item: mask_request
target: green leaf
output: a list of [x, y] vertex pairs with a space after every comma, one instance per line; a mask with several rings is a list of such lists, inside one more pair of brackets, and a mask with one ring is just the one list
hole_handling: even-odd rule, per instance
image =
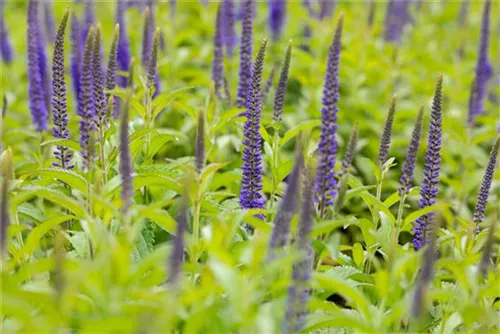
[[52, 145], [57, 146], [61, 146], [69, 148], [76, 152], [80, 151], [81, 148], [79, 143], [75, 141], [67, 139], [50, 139], [52, 140], [45, 141], [40, 145], [43, 146]]
[[87, 213], [85, 209], [80, 202], [64, 194], [54, 190], [45, 188], [29, 188], [29, 191], [24, 192], [18, 195], [12, 200], [11, 205], [14, 209], [15, 208], [22, 203], [30, 200], [35, 197], [45, 198], [47, 200], [57, 204], [64, 209], [68, 210], [74, 214], [78, 218], [87, 218]]
[[353, 247], [352, 248], [353, 259], [356, 265], [360, 268], [362, 267], [362, 265], [364, 257], [364, 251], [362, 245], [359, 243], [355, 243]]
[[166, 210], [161, 209], [154, 207], [152, 208], [146, 208], [145, 210], [141, 211], [137, 219], [143, 218], [147, 218], [170, 234], [175, 236], [176, 232], [176, 222]]
[[363, 158], [359, 158], [362, 160], [362, 163], [367, 164], [370, 166], [371, 166], [373, 174], [377, 180], [377, 181], [380, 180], [382, 171], [381, 170], [379, 166], [370, 159], [362, 157]]
[[24, 253], [31, 257], [33, 253], [42, 237], [49, 231], [53, 228], [63, 223], [71, 220], [77, 218], [72, 215], [63, 215], [61, 216], [55, 217], [45, 221], [33, 229], [29, 234], [26, 242], [24, 248]]
[[133, 180], [134, 186], [135, 191], [142, 188], [146, 186], [159, 186], [166, 189], [172, 190], [178, 193], [182, 193], [183, 189], [181, 185], [174, 180], [165, 176], [150, 174], [138, 174], [140, 175], [135, 175]]
[[438, 203], [435, 204], [421, 209], [420, 209], [409, 214], [404, 220], [403, 227], [413, 222], [418, 219], [418, 218], [436, 210], [438, 207]]
[[369, 301], [365, 295], [358, 289], [354, 286], [352, 280], [351, 282], [343, 278], [331, 275], [324, 273], [319, 273], [317, 272], [313, 274], [316, 287], [322, 289], [331, 293], [336, 293], [343, 296], [346, 299], [354, 304], [364, 316], [369, 317], [369, 309], [370, 305]]
[[289, 130], [284, 134], [283, 138], [280, 139], [279, 145], [280, 147], [284, 145], [289, 141], [298, 135], [303, 131], [307, 130], [312, 129], [321, 125], [321, 121], [319, 120], [310, 120], [305, 122], [304, 122]]
[[157, 134], [151, 141], [149, 147], [148, 154], [148, 158], [152, 159], [157, 152], [167, 143], [176, 139], [177, 138], [169, 134]]
[[269, 133], [268, 134], [267, 130], [263, 124], [261, 124], [260, 127], [260, 132], [265, 142], [270, 143], [272, 142]]
[[86, 180], [82, 176], [71, 170], [64, 169], [62, 168], [55, 167], [51, 168], [41, 169], [34, 173], [37, 174], [57, 179], [69, 185], [73, 189], [78, 189], [81, 193], [86, 194], [88, 190], [88, 185]]
[[[308, 322], [305, 328], [299, 333], [303, 334], [310, 333], [329, 333], [333, 329], [349, 329], [356, 333], [369, 333], [374, 331], [373, 327], [366, 325], [362, 316], [357, 311], [339, 309], [341, 310], [332, 310], [327, 313], [317, 313], [311, 314], [308, 318]], [[342, 330], [343, 331], [337, 333], [346, 333], [346, 331]], [[331, 332], [336, 333], [338, 332]]]
[[369, 193], [362, 193], [361, 196], [362, 198], [367, 204], [370, 208], [378, 208], [377, 212], [384, 212], [390, 220], [391, 223], [394, 224], [396, 219], [388, 207], [386, 206], [379, 200], [376, 197]]
[[18, 206], [17, 211], [18, 214], [21, 214], [30, 218], [38, 222], [45, 220], [45, 214], [37, 207], [31, 203], [25, 202]]
[[153, 101], [153, 119], [155, 119], [161, 111], [173, 101], [184, 94], [185, 92], [194, 88], [194, 86], [188, 86], [190, 87], [186, 87], [171, 91], [167, 93], [163, 93], [158, 95]]
[[329, 234], [330, 233], [334, 230], [340, 227], [347, 225], [353, 221], [351, 220], [335, 220], [333, 221], [327, 221], [319, 223], [314, 225], [310, 234], [311, 238], [315, 238], [321, 235]]

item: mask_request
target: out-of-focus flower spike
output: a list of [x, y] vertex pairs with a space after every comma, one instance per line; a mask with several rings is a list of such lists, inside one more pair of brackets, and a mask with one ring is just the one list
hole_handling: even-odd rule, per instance
[[372, 27], [374, 23], [375, 19], [376, 11], [376, 1], [374, 0], [370, 0], [369, 7], [367, 23], [368, 27]]
[[28, 77], [30, 109], [32, 117], [32, 121], [37, 131], [43, 131], [47, 129], [48, 123], [48, 111], [45, 96], [45, 87], [42, 74], [40, 58], [42, 58], [40, 46], [40, 31], [38, 21], [38, 15], [39, 11], [38, 7], [39, 3], [37, 1], [31, 0], [28, 5], [27, 49], [28, 57]]
[[201, 175], [205, 162], [205, 122], [204, 111], [200, 108], [198, 116], [197, 130], [196, 134], [195, 155], [195, 164], [197, 173]]
[[402, 35], [404, 28], [407, 23], [411, 22], [411, 17], [409, 13], [409, 5], [410, 1], [404, 0], [403, 1], [397, 0], [390, 0], [387, 6], [385, 21], [384, 39], [389, 42], [396, 44], [400, 43]]
[[498, 163], [498, 158], [500, 147], [500, 135], [498, 135], [491, 151], [486, 169], [483, 178], [481, 186], [479, 190], [478, 196], [473, 217], [473, 221], [475, 225], [475, 230], [478, 231], [479, 229], [479, 224], [483, 221], [487, 206], [490, 190], [492, 184], [495, 171], [496, 167]]
[[432, 227], [434, 228], [428, 232], [428, 238], [427, 247], [422, 255], [422, 268], [419, 275], [416, 288], [414, 292], [414, 296], [411, 301], [411, 313], [414, 318], [420, 317], [424, 308], [424, 304], [425, 294], [428, 286], [432, 278], [434, 265], [437, 259], [438, 255], [435, 248], [436, 246], [436, 238], [437, 228]]
[[121, 198], [123, 203], [122, 210], [123, 216], [127, 217], [131, 205], [133, 201], [133, 177], [132, 175], [133, 171], [132, 160], [130, 150], [128, 125], [129, 119], [130, 100], [132, 93], [129, 87], [127, 91], [126, 97], [120, 117], [120, 126], [119, 143], [120, 157], [119, 168], [122, 181]]
[[392, 99], [389, 111], [384, 125], [383, 132], [381, 137], [379, 150], [378, 157], [379, 166], [381, 167], [385, 164], [389, 157], [389, 153], [392, 136], [392, 131], [397, 101], [397, 97], [395, 94]]
[[4, 5], [3, 0], [0, 0], [0, 57], [4, 62], [8, 64], [12, 62], [14, 58], [14, 53], [12, 45], [7, 29], [5, 17], [4, 12]]
[[336, 182], [334, 169], [336, 161], [337, 145], [336, 137], [337, 129], [339, 90], [339, 76], [343, 14], [339, 18], [335, 32], [334, 39], [330, 47], [323, 91], [322, 108], [322, 123], [320, 141], [318, 147], [318, 157], [315, 188], [316, 200], [319, 204], [320, 216], [324, 218], [327, 208], [333, 204], [333, 199], [336, 193]]
[[173, 20], [176, 16], [177, 10], [177, 0], [168, 0], [169, 5], [170, 9], [170, 16]]
[[274, 221], [274, 225], [271, 236], [269, 245], [270, 259], [272, 259], [276, 250], [286, 245], [288, 241], [291, 221], [296, 211], [297, 203], [299, 200], [298, 193], [299, 193], [302, 170], [304, 165], [304, 158], [302, 152], [302, 145], [298, 145], [297, 150], [294, 167], [288, 179], [288, 185], [283, 197]]
[[252, 73], [253, 33], [253, 22], [254, 0], [245, 0], [242, 4], [244, 11], [244, 17], [242, 23], [242, 29], [240, 47], [240, 57], [239, 80], [237, 99], [237, 104], [239, 108], [247, 107], [247, 100]]
[[465, 26], [466, 24], [467, 15], [469, 11], [470, 4], [470, 0], [463, 0], [461, 3], [460, 9], [458, 17], [458, 24], [461, 28]]
[[[116, 23], [118, 23], [120, 28], [118, 46], [117, 52], [118, 66], [118, 70], [124, 72], [128, 72], [131, 58], [130, 53], [130, 45], [129, 38], [127, 32], [126, 19], [125, 17], [127, 6], [126, 2], [123, 0], [118, 0], [116, 10]], [[120, 87], [127, 87], [127, 78], [123, 76], [119, 76], [117, 82]]]
[[85, 42], [88, 35], [88, 33], [90, 29], [96, 22], [95, 9], [94, 4], [94, 0], [87, 0], [85, 3], [84, 15], [83, 16], [81, 34], [81, 38], [83, 43]]
[[282, 34], [284, 28], [286, 17], [286, 8], [287, 4], [286, 0], [270, 0], [269, 5], [269, 23], [271, 35], [273, 41], [278, 41]]
[[276, 66], [273, 66], [269, 75], [264, 85], [264, 87], [262, 90], [262, 100], [265, 101], [270, 92], [274, 82], [274, 78], [276, 73]]
[[493, 247], [495, 242], [495, 230], [499, 219], [498, 215], [492, 220], [491, 225], [488, 232], [488, 236], [485, 244], [483, 248], [482, 256], [479, 265], [479, 273], [484, 277], [486, 277]]
[[5, 247], [6, 241], [6, 237], [7, 229], [10, 223], [9, 212], [9, 205], [8, 198], [9, 192], [10, 180], [13, 174], [12, 150], [9, 147], [1, 156], [1, 177], [2, 181], [1, 185], [0, 210], [0, 256], [2, 256]]
[[214, 51], [212, 65], [212, 79], [217, 97], [221, 100], [222, 96], [221, 90], [224, 84], [224, 79], [223, 48], [221, 31], [222, 17], [222, 4], [219, 4], [217, 12], [215, 24], [214, 43]]
[[318, 17], [320, 20], [324, 20], [332, 17], [335, 5], [334, 0], [319, 0], [320, 7], [319, 10]]
[[284, 107], [286, 90], [287, 91], [289, 70], [292, 50], [291, 41], [288, 44], [285, 55], [285, 58], [282, 66], [279, 80], [275, 96], [273, 108], [273, 120], [277, 122], [281, 122]]
[[359, 132], [359, 122], [356, 121], [352, 130], [342, 161], [342, 175], [348, 174], [351, 167], [356, 152], [358, 140]]
[[56, 35], [56, 31], [55, 27], [53, 11], [52, 0], [48, 0], [44, 1], [44, 15], [45, 31], [49, 40], [51, 43], [55, 41]]
[[[54, 138], [61, 139], [69, 139], [68, 117], [65, 74], [64, 53], [64, 40], [67, 23], [69, 15], [69, 10], [67, 10], [59, 26], [55, 39], [53, 55], [52, 70], [52, 106], [53, 134]], [[58, 145], [54, 154], [57, 161], [53, 164], [62, 168], [72, 168], [70, 162], [72, 155], [68, 148], [62, 145]]]
[[232, 57], [234, 48], [237, 44], [237, 36], [235, 28], [236, 15], [233, 0], [223, 0], [222, 3], [222, 23], [221, 27], [222, 39], [224, 45], [226, 49], [226, 54], [230, 57]]
[[188, 220], [189, 212], [188, 214], [189, 204], [189, 195], [188, 195], [190, 182], [186, 181], [184, 192], [180, 200], [179, 210], [176, 219], [177, 223], [177, 227], [175, 237], [173, 243], [172, 251], [170, 255], [169, 264], [169, 282], [172, 286], [176, 286], [178, 284], [180, 277], [185, 245], [184, 234], [187, 230], [188, 226]]
[[231, 90], [228, 82], [225, 76], [224, 79], [224, 86], [223, 84], [224, 92], [225, 96], [227, 100], [227, 102], [230, 108], [232, 105], [232, 99]]
[[304, 258], [296, 262], [293, 267], [292, 276], [292, 280], [288, 289], [288, 295], [287, 306], [283, 328], [284, 333], [295, 333], [299, 332], [304, 328], [307, 311], [307, 306], [310, 295], [308, 284], [311, 278], [311, 274], [313, 267], [313, 260], [314, 256], [311, 247], [311, 239], [310, 234], [313, 224], [314, 206], [313, 202], [314, 194], [314, 177], [308, 174], [302, 194], [302, 206], [298, 229], [296, 247], [303, 254]]
[[[240, 195], [240, 206], [244, 209], [251, 209], [256, 208], [263, 209], [265, 205], [265, 199], [262, 193], [262, 159], [261, 144], [262, 140], [260, 132], [260, 123], [262, 103], [261, 94], [261, 85], [262, 75], [267, 39], [263, 39], [253, 67], [248, 96], [247, 108], [245, 113], [246, 119], [244, 126], [243, 155], [242, 177]], [[263, 215], [258, 215], [259, 218], [263, 219]]]
[[[436, 87], [431, 110], [431, 122], [429, 130], [427, 148], [425, 162], [424, 177], [422, 181], [420, 194], [421, 198], [419, 204], [419, 209], [431, 206], [437, 202], [438, 190], [437, 186], [440, 179], [441, 145], [442, 141], [442, 107], [443, 101], [442, 84], [443, 78], [441, 74], [437, 80]], [[429, 242], [428, 232], [432, 230], [434, 226], [434, 212], [431, 212], [417, 219], [413, 234], [414, 232], [413, 244], [416, 249], [419, 249]]]
[[488, 82], [494, 72], [488, 56], [489, 49], [490, 29], [490, 16], [491, 0], [486, 0], [484, 7], [482, 20], [480, 42], [478, 53], [478, 58], [475, 71], [474, 85], [473, 83], [474, 91], [470, 93], [473, 96], [470, 101], [470, 105], [468, 121], [470, 127], [474, 126], [477, 116], [485, 113], [484, 106], [484, 101], [487, 95], [487, 88]]

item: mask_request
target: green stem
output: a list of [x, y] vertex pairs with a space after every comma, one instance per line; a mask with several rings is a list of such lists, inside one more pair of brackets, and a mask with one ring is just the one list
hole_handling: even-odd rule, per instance
[[[272, 167], [272, 185], [270, 203], [269, 207], [269, 211], [271, 211], [273, 207], [275, 195], [276, 195], [277, 189], [279, 185], [277, 169], [278, 169], [279, 159], [279, 141], [280, 137], [278, 132], [277, 130], [274, 134], [273, 141], [273, 145], [272, 150], [273, 148]], [[272, 213], [269, 214], [272, 216]]]
[[102, 182], [103, 188], [107, 181], [107, 172], [105, 154], [104, 146], [105, 144], [105, 137], [104, 130], [102, 126], [100, 126], [99, 129], [100, 152], [100, 156], [102, 172], [102, 176], [103, 178]]
[[199, 242], [200, 226], [201, 198], [200, 189], [198, 186], [197, 195], [194, 204], [193, 230], [193, 236], [194, 246], [193, 244], [194, 252], [194, 260], [197, 261], [199, 257]]

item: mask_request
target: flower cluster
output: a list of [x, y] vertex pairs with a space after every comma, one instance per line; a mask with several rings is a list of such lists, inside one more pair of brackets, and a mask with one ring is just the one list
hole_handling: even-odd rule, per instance
[[[259, 51], [254, 64], [249, 88], [247, 108], [245, 113], [246, 119], [244, 126], [243, 157], [242, 176], [240, 196], [240, 204], [243, 209], [260, 208], [264, 208], [265, 199], [262, 193], [262, 159], [260, 125], [262, 103], [261, 96], [261, 83], [263, 66], [267, 41], [265, 38], [261, 44]], [[259, 217], [264, 218], [260, 214]]]
[[343, 17], [341, 16], [338, 21], [333, 42], [330, 47], [323, 91], [322, 110], [322, 119], [321, 134], [318, 149], [318, 159], [315, 190], [316, 196], [316, 201], [319, 203], [321, 215], [324, 216], [327, 207], [333, 204], [333, 199], [335, 196], [336, 182], [334, 169], [336, 161], [337, 145], [336, 136], [338, 125], [337, 126], [339, 91], [339, 73]]
[[[429, 130], [427, 148], [425, 159], [424, 177], [422, 181], [420, 194], [421, 198], [419, 204], [420, 209], [431, 206], [437, 202], [438, 190], [437, 186], [440, 179], [440, 172], [442, 133], [442, 105], [443, 101], [442, 86], [442, 76], [440, 75], [437, 81], [431, 112], [431, 122]], [[413, 244], [416, 249], [419, 249], [429, 242], [428, 232], [432, 230], [434, 225], [434, 212], [430, 212], [417, 219], [416, 225], [414, 229], [414, 235]]]

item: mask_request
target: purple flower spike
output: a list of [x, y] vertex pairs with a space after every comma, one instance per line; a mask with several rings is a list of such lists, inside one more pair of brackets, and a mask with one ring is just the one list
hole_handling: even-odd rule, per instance
[[[118, 71], [128, 72], [131, 58], [130, 53], [130, 44], [127, 32], [125, 17], [125, 13], [127, 6], [126, 2], [122, 0], [118, 0], [117, 4], [116, 13], [116, 23], [118, 23], [120, 28], [118, 46], [117, 54], [118, 64]], [[118, 77], [118, 85], [121, 87], [127, 87], [127, 78], [122, 76]]]
[[269, 75], [266, 81], [262, 90], [262, 100], [265, 101], [270, 92], [274, 82], [274, 78], [277, 70], [277, 66], [273, 66]]
[[469, 114], [468, 120], [469, 126], [474, 126], [475, 122], [477, 116], [484, 113], [484, 100], [487, 94], [487, 84], [493, 73], [493, 68], [488, 58], [490, 31], [490, 13], [491, 1], [487, 0], [485, 3], [482, 20], [480, 43], [478, 53], [478, 58], [475, 71], [475, 77], [473, 87], [473, 91], [471, 91]]
[[288, 289], [287, 309], [283, 326], [284, 333], [295, 333], [300, 332], [304, 327], [306, 322], [307, 306], [310, 296], [310, 291], [308, 288], [308, 282], [310, 282], [314, 256], [311, 246], [310, 232], [312, 228], [313, 224], [314, 207], [313, 203], [314, 191], [314, 178], [309, 175], [304, 187], [301, 212], [298, 229], [298, 239], [296, 245], [297, 249], [303, 253], [304, 258], [296, 262], [293, 266], [292, 277], [292, 281]]
[[463, 0], [461, 5], [458, 17], [458, 24], [461, 28], [465, 26], [466, 24], [467, 15], [469, 11], [470, 4], [470, 0]]
[[197, 173], [201, 175], [205, 162], [205, 119], [203, 109], [200, 109], [198, 117], [197, 130], [196, 134], [195, 151], [195, 165]]
[[402, 198], [407, 195], [410, 191], [412, 184], [415, 166], [416, 165], [417, 157], [421, 136], [423, 124], [423, 114], [424, 108], [422, 107], [419, 112], [415, 123], [410, 142], [408, 148], [405, 161], [402, 168], [402, 174], [400, 180], [400, 185], [398, 189], [399, 194], [401, 199]]
[[[267, 39], [263, 39], [259, 51], [254, 64], [249, 89], [247, 108], [245, 114], [247, 118], [244, 125], [244, 138], [243, 143], [244, 147], [243, 154], [242, 178], [240, 196], [240, 204], [241, 208], [246, 209], [258, 208], [263, 209], [265, 205], [265, 199], [262, 193], [262, 159], [261, 144], [262, 140], [260, 132], [260, 121], [262, 104], [261, 95], [261, 84], [263, 65], [267, 43]], [[264, 219], [263, 215], [258, 215], [259, 218]]]
[[[108, 60], [107, 72], [106, 81], [106, 88], [108, 91], [116, 89], [116, 82], [117, 60], [117, 48], [119, 37], [119, 25], [117, 24], [114, 31], [113, 41], [111, 47]], [[110, 100], [110, 95], [108, 92], [106, 95], [106, 100], [110, 101], [111, 101], [112, 106], [108, 106], [108, 108], [112, 113], [112, 115], [117, 119], [119, 115], [119, 111], [118, 98], [115, 96]]]
[[158, 71], [157, 67], [159, 48], [160, 29], [157, 28], [154, 35], [153, 44], [150, 55], [150, 58], [148, 62], [148, 69], [147, 86], [150, 91], [154, 91], [153, 96], [154, 98], [156, 95], [159, 87], [157, 87], [158, 81]]
[[283, 197], [278, 211], [274, 221], [274, 225], [270, 240], [269, 250], [271, 254], [271, 259], [272, 259], [276, 250], [284, 246], [288, 243], [291, 221], [296, 211], [297, 203], [299, 199], [298, 194], [300, 186], [301, 175], [304, 163], [304, 158], [299, 144], [297, 151], [295, 163], [294, 167], [289, 177], [288, 185], [285, 193]]
[[7, 239], [7, 230], [10, 223], [9, 210], [9, 194], [10, 180], [13, 175], [12, 154], [12, 150], [9, 148], [2, 154], [1, 167], [0, 173], [2, 177], [0, 188], [0, 253], [0, 258], [3, 254], [3, 253]]
[[27, 38], [28, 60], [29, 97], [30, 103], [30, 109], [32, 117], [32, 121], [37, 131], [43, 131], [47, 129], [48, 123], [48, 112], [45, 97], [45, 90], [40, 63], [41, 54], [40, 53], [40, 32], [38, 24], [38, 2], [31, 0], [28, 5], [28, 19]]
[[90, 29], [96, 22], [95, 10], [93, 0], [87, 0], [85, 3], [85, 8], [82, 22], [81, 37], [82, 43], [85, 43], [88, 33]]
[[[439, 75], [437, 82], [431, 112], [431, 121], [429, 130], [427, 148], [425, 162], [424, 177], [421, 186], [419, 209], [431, 206], [437, 202], [438, 190], [437, 186], [440, 178], [440, 171], [442, 132], [442, 104], [443, 100], [442, 87], [442, 75]], [[428, 233], [434, 229], [434, 211], [417, 219], [413, 233], [414, 233], [413, 245], [417, 250], [429, 243]]]
[[177, 228], [175, 238], [173, 242], [172, 251], [170, 255], [169, 262], [169, 267], [168, 271], [169, 275], [169, 282], [172, 286], [176, 286], [178, 282], [180, 277], [184, 251], [185, 245], [184, 234], [188, 228], [189, 202], [188, 188], [188, 184], [186, 184], [184, 192], [180, 200], [181, 201], [178, 213], [176, 219], [177, 224], [176, 225]]
[[327, 207], [332, 205], [336, 190], [336, 182], [334, 169], [336, 161], [337, 145], [336, 137], [337, 128], [338, 108], [337, 104], [339, 99], [339, 73], [343, 16], [340, 16], [337, 25], [333, 42], [330, 47], [323, 91], [322, 108], [322, 120], [321, 135], [318, 150], [319, 159], [318, 157], [315, 191], [316, 195], [315, 200], [319, 203], [320, 215], [324, 217]]
[[94, 29], [91, 27], [85, 46], [81, 79], [81, 89], [79, 98], [81, 106], [81, 116], [79, 128], [80, 134], [80, 145], [82, 150], [81, 153], [83, 158], [84, 168], [91, 168], [91, 163], [93, 158], [92, 153], [93, 149], [91, 139], [92, 133], [95, 128], [94, 126], [96, 115], [93, 90], [94, 83], [92, 74], [93, 70], [92, 65], [92, 56], [94, 37]]
[[236, 18], [234, 5], [233, 0], [223, 0], [222, 3], [222, 26], [221, 24], [222, 41], [226, 49], [226, 53], [231, 58], [233, 54], [233, 50], [237, 44], [237, 37], [235, 28], [235, 24]]
[[[80, 36], [81, 36], [80, 23], [77, 16], [73, 12], [71, 19], [70, 35], [71, 43], [71, 61], [70, 70], [73, 83], [73, 87], [77, 100], [80, 94], [81, 64], [83, 56], [83, 49], [82, 44]], [[77, 114], [80, 116], [81, 107], [78, 103]]]
[[291, 57], [291, 53], [292, 49], [291, 42], [289, 42], [286, 50], [285, 59], [283, 63], [280, 75], [278, 86], [276, 92], [273, 108], [273, 120], [277, 122], [281, 122], [284, 107], [285, 97], [286, 92], [288, 84], [288, 77]]
[[122, 212], [124, 216], [127, 216], [128, 211], [133, 201], [133, 179], [132, 175], [133, 171], [132, 160], [130, 151], [128, 126], [129, 118], [130, 100], [131, 92], [129, 88], [125, 101], [123, 111], [121, 112], [120, 127], [119, 141], [120, 157], [119, 168], [122, 181], [122, 185], [121, 198], [123, 202]]
[[222, 99], [222, 95], [221, 90], [224, 84], [224, 76], [223, 53], [223, 49], [221, 32], [222, 16], [222, 5], [219, 5], [217, 11], [215, 31], [214, 38], [214, 53], [212, 65], [212, 80], [214, 83], [215, 92], [220, 100]]
[[395, 112], [396, 108], [397, 98], [395, 94], [392, 99], [390, 108], [384, 126], [383, 132], [381, 138], [379, 150], [378, 157], [379, 166], [381, 167], [385, 164], [389, 157], [389, 153], [392, 136], [392, 130], [394, 119]]
[[272, 40], [277, 42], [280, 38], [285, 24], [286, 16], [286, 4], [287, 6], [286, 0], [270, 0], [269, 5], [269, 24], [271, 32]]
[[348, 174], [351, 167], [356, 152], [359, 134], [359, 124], [356, 120], [356, 122], [352, 130], [341, 164], [342, 168], [342, 175]]
[[45, 31], [47, 35], [50, 42], [54, 42], [56, 37], [56, 33], [54, 21], [52, 2], [51, 0], [46, 0], [44, 3], [44, 15]]
[[319, 0], [320, 7], [319, 9], [318, 18], [321, 20], [327, 19], [332, 17], [335, 5], [334, 1], [332, 0]]
[[[52, 87], [53, 91], [52, 98], [52, 105], [53, 133], [54, 138], [63, 139], [69, 139], [67, 102], [66, 91], [64, 56], [64, 39], [66, 27], [69, 15], [69, 11], [66, 11], [56, 35], [53, 54], [52, 75]], [[58, 145], [54, 154], [57, 161], [54, 165], [65, 169], [69, 169], [73, 167], [70, 163], [72, 155], [65, 146]]]
[[395, 44], [399, 44], [401, 39], [404, 28], [407, 23], [411, 22], [411, 18], [409, 12], [409, 0], [390, 0], [387, 6], [385, 21], [384, 39], [387, 41]]
[[237, 104], [239, 108], [247, 107], [247, 96], [249, 96], [249, 87], [252, 74], [252, 56], [253, 22], [254, 0], [246, 0], [242, 4], [244, 11], [244, 16], [242, 24], [242, 30], [240, 48], [240, 57], [239, 80], [237, 99]]
[[10, 40], [5, 21], [4, 12], [4, 5], [3, 0], [0, 0], [0, 55], [2, 60], [6, 63], [10, 63], [13, 61], [14, 55], [12, 44]]
[[475, 228], [477, 232], [479, 228], [478, 225], [483, 221], [487, 206], [489, 194], [493, 179], [498, 158], [498, 154], [500, 149], [500, 135], [498, 135], [495, 143], [491, 151], [488, 162], [487, 167], [484, 174], [481, 186], [479, 190], [478, 196], [473, 217], [473, 221], [475, 224]]
[[147, 7], [144, 14], [144, 21], [142, 45], [142, 64], [144, 68], [147, 68], [151, 52], [152, 44], [153, 46], [154, 29], [155, 29], [153, 20], [152, 19], [153, 14], [150, 7]]
[[107, 122], [107, 100], [104, 91], [104, 76], [101, 64], [102, 63], [101, 54], [101, 29], [99, 25], [95, 29], [92, 57], [92, 75], [93, 79], [92, 92], [95, 114], [95, 118], [94, 120], [98, 128], [104, 128]]

